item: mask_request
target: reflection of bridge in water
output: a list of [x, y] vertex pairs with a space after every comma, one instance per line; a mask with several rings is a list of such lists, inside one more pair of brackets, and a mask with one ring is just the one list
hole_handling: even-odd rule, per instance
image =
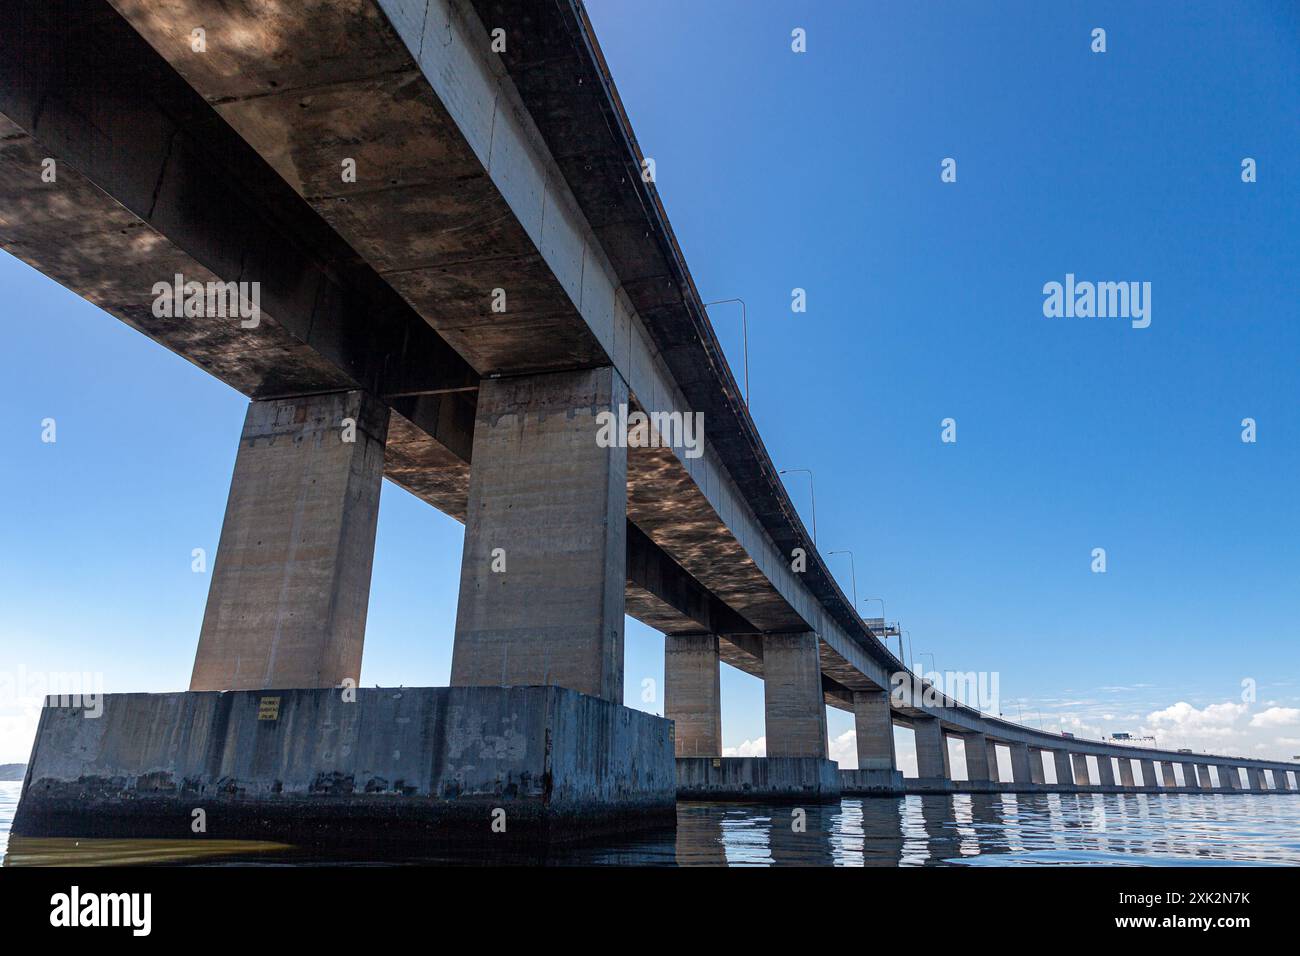
[[[906, 670], [837, 586], [786, 493], [716, 339], [581, 4], [494, 0], [305, 0], [236, 5], [218, 0], [12, 0], [0, 71], [0, 246], [250, 398], [188, 693], [110, 696], [93, 722], [73, 708], [45, 708], [16, 829], [27, 834], [191, 836], [192, 810], [204, 809], [210, 836], [337, 837], [365, 823], [397, 836], [484, 835], [503, 809], [509, 836], [555, 837], [673, 823], [676, 794], [814, 800], [854, 791], [1290, 789], [1293, 764], [1125, 747], [1064, 737], [993, 718], [951, 699], [889, 698], [890, 676]], [[354, 690], [360, 672], [380, 488], [384, 476], [466, 525], [450, 688]], [[724, 661], [764, 680], [767, 758], [722, 759], [718, 666]], [[666, 634], [665, 720], [623, 707], [624, 612]], [[704, 415], [704, 449], [597, 441], [599, 419], [627, 407], [653, 415]], [[185, 283], [257, 283], [258, 319], [155, 310], [156, 287], [170, 288]], [[859, 770], [840, 772], [827, 757], [826, 705], [854, 714]], [[914, 730], [920, 778], [905, 783], [896, 771], [893, 725]], [[969, 781], [953, 782], [948, 738], [960, 738]]]
[[975, 795], [845, 798], [839, 804], [779, 805], [681, 802], [674, 826], [604, 842], [544, 848], [517, 848], [486, 856], [481, 846], [466, 850], [420, 848], [379, 856], [374, 846], [332, 847], [318, 851], [245, 841], [14, 839], [6, 866], [117, 864], [223, 864], [276, 865], [295, 862], [363, 864], [402, 862], [445, 864], [571, 864], [605, 866], [892, 866], [1117, 864], [1136, 865], [1300, 864], [1300, 855], [1287, 837], [1295, 831], [1300, 804], [1206, 794], [1168, 796], [1079, 794]]

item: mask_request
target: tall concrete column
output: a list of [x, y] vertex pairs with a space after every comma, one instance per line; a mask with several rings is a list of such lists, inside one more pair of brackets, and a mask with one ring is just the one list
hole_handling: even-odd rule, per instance
[[664, 716], [674, 722], [675, 755], [679, 757], [721, 757], [721, 738], [719, 640], [715, 634], [700, 635], [665, 635]]
[[913, 724], [919, 778], [936, 778], [951, 779], [947, 742], [939, 721], [934, 718], [916, 718]]
[[1240, 789], [1240, 775], [1236, 767], [1224, 765], [1219, 765], [1218, 771], [1220, 786], [1223, 789]]
[[968, 779], [972, 781], [987, 781], [991, 779], [990, 772], [990, 753], [986, 736], [980, 733], [964, 735], [963, 739]]
[[388, 422], [388, 409], [370, 396], [356, 391], [250, 403], [243, 427], [190, 684], [193, 691], [326, 687], [359, 680]]
[[1281, 790], [1291, 790], [1287, 772], [1274, 769], [1272, 774], [1274, 785], [1274, 789]]
[[763, 636], [766, 751], [769, 757], [827, 757], [827, 733], [817, 634], [810, 632], [789, 634], [767, 634]]
[[626, 551], [626, 449], [621, 441], [604, 441], [601, 413], [615, 414], [628, 400], [627, 384], [609, 367], [481, 381], [478, 394], [464, 546], [451, 673], [452, 686], [557, 685], [620, 704], [623, 700], [623, 634]]
[[1209, 766], [1202, 764], [1196, 765], [1198, 784], [1202, 789], [1213, 789], [1214, 782], [1211, 777]]
[[1045, 775], [1043, 757], [1043, 751], [1038, 748], [1029, 748], [1028, 752], [1030, 779], [1030, 783], [1041, 784], [1045, 784]]
[[1089, 770], [1085, 754], [1071, 754], [1073, 765], [1073, 780], [1076, 785], [1081, 786], [1085, 786], [1090, 785]]
[[1247, 772], [1249, 781], [1249, 789], [1259, 791], [1267, 789], [1264, 777], [1263, 770], [1255, 767], [1250, 767]]
[[1000, 782], [1000, 771], [996, 741], [986, 739], [986, 747], [989, 772], [989, 779], [994, 782]]
[[1166, 760], [1161, 762], [1162, 779], [1164, 787], [1169, 788], [1177, 788], [1177, 777], [1173, 763]]
[[1182, 765], [1185, 789], [1201, 789], [1201, 784], [1197, 766], [1193, 763], [1185, 762]]
[[1106, 786], [1115, 786], [1116, 782], [1114, 770], [1114, 765], [1111, 758], [1107, 756], [1100, 756], [1096, 759], [1098, 764], [1099, 784]]
[[1057, 785], [1069, 785], [1074, 783], [1074, 775], [1069, 752], [1062, 750], [1052, 750], [1055, 769]]
[[1155, 765], [1153, 760], [1149, 759], [1140, 759], [1140, 765], [1142, 774], [1143, 784], [1147, 788], [1160, 786]]
[[1120, 784], [1126, 787], [1136, 787], [1136, 782], [1131, 758], [1118, 758], [1118, 763]]
[[1010, 751], [1013, 783], [1032, 783], [1031, 776], [1030, 751], [1026, 744], [1012, 742], [1009, 747]]
[[874, 691], [855, 691], [853, 697], [855, 721], [855, 730], [859, 770], [897, 770], [891, 709], [888, 690]]

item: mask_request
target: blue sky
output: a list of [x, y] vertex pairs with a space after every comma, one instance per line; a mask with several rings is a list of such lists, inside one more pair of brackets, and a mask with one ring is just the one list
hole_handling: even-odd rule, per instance
[[[998, 671], [1004, 712], [1083, 732], [1158, 730], [1161, 743], [1240, 753], [1300, 754], [1300, 515], [1294, 492], [1300, 457], [1297, 207], [1300, 196], [1300, 51], [1296, 8], [1281, 4], [1001, 4], [887, 4], [588, 0], [597, 33], [702, 295], [748, 300], [753, 413], [777, 466], [815, 470], [821, 548], [855, 550], [858, 595], [879, 597], [941, 669]], [[6, 332], [0, 567], [0, 668], [100, 673], [107, 691], [183, 689], [187, 684], [209, 579], [190, 570], [191, 548], [215, 552], [245, 399], [12, 258], [0, 255], [0, 319]], [[388, 483], [384, 486], [362, 683], [447, 683], [462, 534], [457, 524]], [[1152, 283], [1152, 324], [1141, 330], [1120, 319], [1045, 319], [1042, 286], [1069, 273], [1091, 280]], [[761, 683], [724, 668], [724, 744], [751, 750], [763, 735]], [[628, 622], [628, 704], [661, 708], [662, 638]], [[0, 761], [26, 759], [34, 719], [10, 700], [0, 711]], [[739, 317], [725, 307], [713, 313], [720, 337], [739, 370]], [[850, 719], [832, 711], [830, 736], [851, 751]], [[794, 475], [790, 492], [809, 520], [806, 480]], [[57, 419], [58, 443], [39, 441], [43, 418]], [[792, 288], [807, 289], [808, 312], [790, 312]], [[940, 420], [957, 420], [957, 443], [940, 442]], [[1241, 442], [1242, 418], [1257, 419], [1258, 442]], [[1242, 158], [1257, 160], [1258, 182], [1241, 182]], [[1107, 573], [1091, 573], [1091, 551], [1106, 548]], [[794, 27], [807, 30], [807, 53], [789, 50]], [[1092, 28], [1106, 29], [1106, 53], [1090, 52]], [[956, 159], [957, 182], [940, 182], [940, 162]], [[828, 558], [849, 591], [848, 558]], [[1241, 701], [1241, 680], [1257, 681], [1257, 701]], [[643, 679], [656, 681], [654, 700], [641, 701]]]

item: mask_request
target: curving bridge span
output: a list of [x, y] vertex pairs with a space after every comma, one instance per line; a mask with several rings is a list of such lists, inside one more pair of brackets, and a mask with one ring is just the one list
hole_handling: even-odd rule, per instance
[[[387, 832], [445, 837], [483, 832], [494, 809], [515, 815], [517, 832], [554, 837], [663, 822], [676, 795], [816, 799], [847, 792], [1221, 789], [1296, 792], [1295, 764], [1131, 747], [1037, 731], [891, 681], [906, 672], [840, 591], [784, 490], [711, 326], [580, 0], [11, 0], [0, 34], [0, 247], [250, 398], [188, 692], [111, 695], [99, 720], [54, 701], [43, 714], [15, 833], [189, 832], [189, 807], [207, 805], [213, 831], [342, 833], [364, 821]], [[380, 484], [385, 477], [466, 525], [450, 688], [358, 689]], [[766, 758], [722, 758], [718, 674], [723, 660], [765, 681]], [[665, 719], [623, 707], [623, 614], [666, 634]], [[827, 758], [826, 704], [855, 714], [859, 771], [841, 771]], [[641, 411], [655, 423], [638, 441], [600, 441], [601, 424]], [[903, 779], [895, 765], [893, 725], [915, 730], [919, 777]], [[948, 739], [963, 739], [968, 781], [951, 780]], [[693, 446], [668, 433], [702, 415], [704, 442]], [[1009, 747], [1011, 780], [999, 780], [998, 747]]]

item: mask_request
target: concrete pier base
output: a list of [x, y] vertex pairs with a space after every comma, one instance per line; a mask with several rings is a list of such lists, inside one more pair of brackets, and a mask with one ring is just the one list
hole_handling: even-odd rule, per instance
[[721, 731], [719, 641], [715, 634], [681, 636], [665, 635], [664, 716], [675, 723], [675, 752], [678, 757], [702, 756], [709, 757], [721, 756]]
[[790, 801], [831, 802], [838, 800], [841, 794], [840, 772], [835, 761], [812, 757], [728, 757], [719, 758], [687, 757], [676, 759], [676, 796], [684, 800], [738, 800], [762, 802], [786, 802]]
[[846, 770], [840, 769], [839, 773], [842, 794], [846, 796], [863, 795], [899, 794], [905, 791], [904, 779], [901, 770], [874, 770], [870, 769]]
[[[351, 703], [336, 689], [105, 695], [102, 717], [89, 720], [79, 708], [44, 708], [12, 833], [32, 837], [148, 837], [197, 840], [258, 839], [301, 844], [346, 844], [355, 840], [486, 844], [562, 842], [675, 824], [676, 775], [668, 720], [559, 687], [458, 687], [442, 688], [358, 689]], [[207, 829], [200, 834], [191, 829], [200, 809]]]

